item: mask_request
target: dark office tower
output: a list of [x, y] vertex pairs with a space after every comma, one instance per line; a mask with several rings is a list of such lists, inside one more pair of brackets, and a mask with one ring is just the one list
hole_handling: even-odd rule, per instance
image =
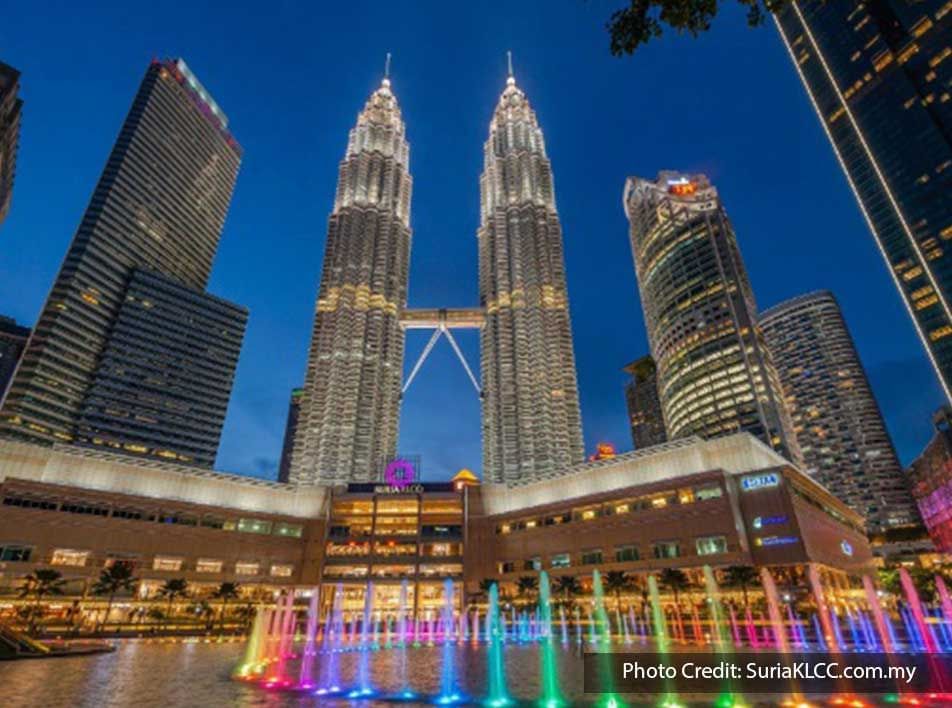
[[632, 438], [635, 449], [642, 449], [665, 442], [667, 438], [657, 383], [657, 367], [651, 356], [646, 356], [626, 366], [623, 370], [631, 376], [625, 387], [626, 401]]
[[214, 464], [248, 316], [247, 310], [148, 270], [132, 270], [123, 300], [80, 411], [76, 439], [117, 450], [207, 467]]
[[[204, 356], [217, 357], [218, 353], [204, 353], [203, 344], [221, 333], [211, 329], [200, 337], [196, 331], [222, 317], [220, 301], [206, 300], [204, 293], [237, 175], [242, 150], [227, 131], [227, 119], [183, 61], [154, 61], [148, 68], [42, 312], [0, 412], [0, 432], [41, 442], [63, 441], [94, 445], [99, 440], [120, 441], [124, 424], [130, 427], [130, 444], [138, 446], [142, 439], [135, 420], [139, 404], [127, 398], [123, 409], [104, 405], [103, 387], [117, 372], [111, 368], [116, 358], [162, 359], [141, 366], [190, 366]], [[131, 301], [155, 289], [167, 295], [176, 283], [181, 288], [182, 308], [210, 307], [205, 316], [195, 319], [188, 343], [195, 349], [186, 357], [171, 352], [182, 340], [161, 326], [181, 319], [168, 308], [144, 321], [140, 331], [134, 326], [142, 313], [133, 312]], [[206, 448], [209, 431], [221, 426], [212, 422], [214, 403], [200, 416], [207, 416], [196, 436], [204, 439], [199, 447]], [[168, 450], [191, 457], [194, 448], [173, 449], [171, 440], [146, 454], [158, 455]], [[238, 313], [224, 329], [230, 341], [221, 348], [229, 351]], [[169, 411], [178, 410], [174, 392], [166, 393]], [[130, 374], [126, 383], [134, 387], [145, 369]], [[156, 402], [147, 397], [140, 400], [143, 410], [152, 410]], [[134, 273], [138, 269], [156, 274], [155, 280]], [[195, 380], [198, 368], [179, 380]], [[229, 365], [227, 355], [217, 359], [222, 368]], [[109, 340], [115, 331], [123, 342]]]
[[536, 114], [510, 74], [491, 121], [489, 137], [484, 146], [484, 168], [481, 178], [481, 221], [478, 234], [480, 298], [485, 311], [485, 324], [481, 332], [483, 459], [484, 480], [517, 484], [562, 474], [584, 459], [577, 383], [565, 276], [561, 226], [556, 208], [552, 171]]
[[775, 18], [791, 56], [904, 301], [947, 395], [952, 401], [952, 197], [952, 6], [945, 0], [838, 0], [834, 2], [809, 1], [792, 2]]
[[335, 203], [329, 224], [297, 433], [294, 442], [289, 482], [301, 485], [378, 480], [388, 460], [396, 454], [404, 342], [399, 320], [407, 299], [411, 234], [410, 225], [411, 178], [409, 172], [409, 147], [398, 103], [386, 77], [358, 116], [341, 163]]
[[779, 375], [804, 462], [804, 470], [840, 499], [866, 518], [869, 531], [878, 532], [892, 527], [915, 525], [920, 523], [908, 480], [903, 472], [838, 304], [831, 292], [821, 291], [792, 299], [767, 310], [760, 316], [760, 325]]
[[12, 377], [16, 368], [19, 359], [25, 347], [30, 334], [30, 329], [19, 325], [11, 318], [0, 316], [0, 399], [2, 399], [3, 393]]
[[19, 72], [0, 61], [0, 225], [5, 220], [11, 204], [20, 129], [20, 119], [22, 107], [22, 99], [18, 98], [19, 82]]
[[294, 388], [291, 393], [289, 405], [278, 473], [278, 482], [289, 483], [294, 440], [297, 430], [300, 412], [300, 403], [303, 392], [302, 388]]
[[733, 230], [717, 192], [705, 176], [662, 171], [655, 181], [631, 177], [626, 182], [624, 201], [648, 338], [657, 368], [658, 388], [668, 436], [672, 439], [693, 435], [716, 437], [746, 430], [797, 463], [799, 453], [776, 373], [757, 323], [755, 302]]

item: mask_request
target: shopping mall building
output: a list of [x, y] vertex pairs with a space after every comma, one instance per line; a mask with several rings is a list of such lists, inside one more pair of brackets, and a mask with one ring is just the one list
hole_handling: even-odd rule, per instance
[[408, 604], [424, 614], [441, 602], [447, 578], [460, 598], [477, 596], [483, 579], [498, 579], [505, 590], [513, 590], [518, 578], [545, 569], [551, 576], [574, 575], [587, 587], [594, 571], [624, 570], [637, 577], [672, 566], [697, 575], [703, 566], [767, 565], [785, 582], [799, 584], [811, 564], [835, 587], [872, 570], [872, 556], [861, 518], [753, 436], [741, 434], [713, 440], [685, 439], [583, 465], [558, 478], [521, 486], [483, 485], [465, 472], [447, 483], [356, 484], [332, 488], [305, 488], [65, 447], [43, 447], [0, 441], [0, 593], [9, 593], [22, 577], [37, 567], [55, 567], [70, 581], [69, 594], [83, 595], [104, 567], [117, 562], [133, 564], [145, 597], [170, 578], [184, 578], [198, 592], [235, 580], [250, 594], [270, 593], [279, 588], [327, 589], [342, 583], [346, 605], [359, 606], [371, 580], [377, 609], [396, 608], [405, 583]]

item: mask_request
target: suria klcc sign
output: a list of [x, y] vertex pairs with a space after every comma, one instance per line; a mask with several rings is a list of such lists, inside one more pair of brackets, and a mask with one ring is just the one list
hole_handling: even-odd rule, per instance
[[384, 472], [385, 485], [377, 485], [373, 491], [378, 494], [387, 494], [422, 493], [424, 489], [422, 484], [416, 483], [417, 470], [411, 461], [399, 457], [389, 462]]

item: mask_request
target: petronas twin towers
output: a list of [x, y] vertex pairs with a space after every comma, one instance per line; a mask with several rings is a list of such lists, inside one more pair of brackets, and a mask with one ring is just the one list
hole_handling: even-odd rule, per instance
[[453, 313], [407, 309], [411, 235], [409, 149], [399, 105], [387, 77], [370, 97], [352, 129], [339, 175], [335, 204], [330, 218], [308, 362], [288, 480], [301, 485], [377, 480], [396, 453], [403, 372], [404, 329], [429, 324], [441, 332], [460, 326], [481, 329], [481, 386], [484, 479], [516, 485], [561, 474], [583, 460], [584, 453], [565, 276], [561, 229], [555, 203], [552, 172], [536, 115], [511, 74], [490, 123], [481, 179], [481, 221], [478, 233], [480, 307]]

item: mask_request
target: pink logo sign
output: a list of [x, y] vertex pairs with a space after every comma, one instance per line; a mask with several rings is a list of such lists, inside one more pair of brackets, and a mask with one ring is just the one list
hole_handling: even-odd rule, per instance
[[402, 489], [407, 487], [414, 481], [415, 469], [410, 461], [402, 459], [395, 459], [388, 464], [385, 470], [385, 480], [387, 484], [393, 487]]

